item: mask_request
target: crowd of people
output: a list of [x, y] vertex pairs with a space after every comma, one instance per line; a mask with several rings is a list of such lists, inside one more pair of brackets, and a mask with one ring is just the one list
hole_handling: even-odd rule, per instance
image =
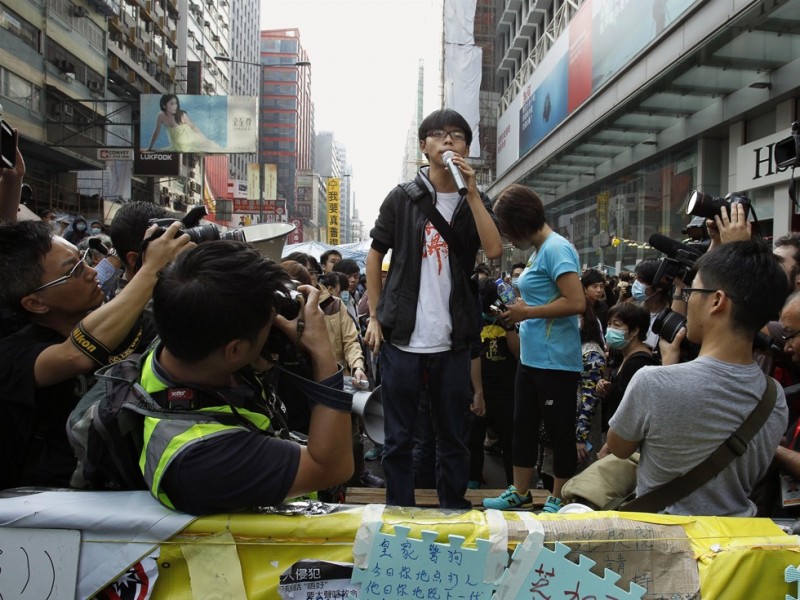
[[[161, 206], [140, 201], [124, 204], [108, 227], [79, 217], [66, 224], [47, 208], [39, 221], [16, 222], [26, 167], [19, 151], [15, 167], [0, 171], [0, 346], [0, 398], [7, 410], [0, 428], [0, 488], [81, 485], [80, 468], [65, 431], [70, 414], [95, 383], [95, 371], [126, 362], [136, 365], [136, 383], [160, 409], [141, 418], [141, 478], [145, 487], [165, 506], [195, 514], [246, 510], [316, 493], [340, 501], [346, 486], [385, 487], [387, 505], [415, 506], [415, 489], [435, 487], [442, 509], [470, 509], [467, 490], [483, 486], [487, 439], [501, 453], [508, 490], [482, 501], [485, 509], [531, 509], [536, 484], [549, 491], [544, 511], [559, 511], [567, 482], [596, 461], [639, 454], [636, 495], [665, 488], [721, 446], [767, 397], [776, 403], [765, 422], [731, 462], [709, 480], [659, 510], [677, 514], [749, 516], [787, 512], [786, 481], [800, 480], [800, 414], [792, 387], [800, 373], [800, 233], [777, 239], [774, 250], [752, 231], [740, 204], [704, 223], [692, 223], [708, 235], [708, 250], [680, 275], [661, 277], [663, 259], [648, 259], [616, 277], [581, 265], [576, 249], [547, 223], [544, 205], [533, 189], [515, 183], [491, 199], [478, 189], [475, 172], [466, 159], [473, 133], [461, 114], [445, 108], [429, 115], [419, 124], [419, 147], [429, 163], [413, 179], [392, 189], [381, 204], [364, 270], [333, 249], [318, 257], [293, 252], [277, 265], [244, 242], [221, 240], [194, 244], [179, 223], [150, 225], [167, 215]], [[352, 410], [352, 394], [379, 387], [384, 416], [384, 442], [365, 451], [363, 426]], [[503, 237], [530, 257], [502, 274], [474, 261], [479, 248], [491, 262], [502, 255]], [[672, 336], [661, 335], [660, 324], [670, 311], [686, 319]], [[448, 152], [466, 184], [464, 194], [442, 156]], [[497, 293], [503, 279], [514, 291], [512, 300]], [[368, 467], [380, 459], [385, 480]], [[759, 334], [772, 342], [753, 350]], [[770, 377], [779, 384], [771, 398]]]

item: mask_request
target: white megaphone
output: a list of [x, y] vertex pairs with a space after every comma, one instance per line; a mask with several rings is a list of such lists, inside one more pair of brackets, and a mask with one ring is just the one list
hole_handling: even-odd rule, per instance
[[376, 444], [384, 444], [384, 415], [383, 411], [380, 386], [378, 386], [372, 391], [358, 391], [353, 394], [353, 400], [352, 409], [362, 420], [366, 434]]
[[240, 228], [245, 237], [245, 240], [257, 249], [261, 254], [277, 263], [281, 263], [281, 258], [286, 239], [291, 232], [295, 230], [296, 226], [288, 223], [263, 223]]

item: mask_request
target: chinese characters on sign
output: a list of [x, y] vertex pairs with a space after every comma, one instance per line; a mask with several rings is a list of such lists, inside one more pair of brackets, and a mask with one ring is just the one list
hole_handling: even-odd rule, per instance
[[339, 218], [340, 220], [340, 180], [337, 178], [332, 178], [328, 180], [327, 191], [328, 223], [328, 243], [332, 245], [338, 245], [340, 241]]

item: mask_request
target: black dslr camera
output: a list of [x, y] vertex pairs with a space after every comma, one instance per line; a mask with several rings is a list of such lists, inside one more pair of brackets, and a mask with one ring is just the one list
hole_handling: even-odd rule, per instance
[[773, 149], [775, 162], [778, 169], [790, 167], [800, 167], [800, 122], [795, 121], [791, 125], [791, 136], [780, 141], [775, 144]]
[[209, 210], [204, 206], [198, 206], [189, 211], [184, 218], [180, 220], [172, 218], [161, 218], [151, 219], [148, 223], [158, 225], [159, 229], [148, 240], [159, 238], [171, 224], [178, 221], [182, 224], [181, 231], [178, 235], [188, 235], [191, 241], [197, 244], [210, 241], [223, 240], [246, 241], [244, 233], [241, 229], [233, 229], [222, 233], [214, 223], [199, 223], [207, 215]]
[[[294, 343], [274, 324], [261, 351], [262, 358], [272, 362], [276, 361], [281, 365], [290, 370], [301, 374], [310, 373], [310, 365], [308, 359]], [[299, 316], [302, 306], [302, 293], [296, 290], [298, 282], [294, 281], [283, 289], [275, 293], [277, 304], [277, 314], [291, 321]]]
[[733, 204], [741, 204], [744, 209], [745, 218], [747, 218], [752, 207], [750, 199], [733, 193], [727, 195], [723, 198], [715, 197], [696, 190], [692, 194], [687, 205], [687, 214], [713, 219], [716, 216], [721, 215], [721, 208], [725, 207], [730, 215]]

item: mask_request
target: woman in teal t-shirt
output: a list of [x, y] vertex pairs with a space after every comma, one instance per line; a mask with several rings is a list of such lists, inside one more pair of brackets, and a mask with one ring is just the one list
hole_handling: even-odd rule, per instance
[[525, 186], [515, 184], [503, 189], [493, 207], [503, 235], [518, 248], [525, 250], [533, 247], [534, 251], [518, 281], [521, 298], [512, 304], [502, 317], [520, 324], [521, 359], [516, 378], [513, 441], [514, 485], [498, 497], [484, 500], [484, 507], [499, 509], [518, 508], [533, 504], [528, 489], [532, 479], [538, 451], [538, 424], [543, 421], [554, 450], [554, 474], [553, 497], [548, 499], [545, 509], [558, 510], [562, 485], [574, 474], [577, 463], [577, 452], [575, 444], [576, 396], [580, 374], [583, 368], [578, 318], [585, 310], [585, 296], [580, 279], [580, 265], [577, 253], [573, 246], [546, 223], [543, 204], [537, 194]]

